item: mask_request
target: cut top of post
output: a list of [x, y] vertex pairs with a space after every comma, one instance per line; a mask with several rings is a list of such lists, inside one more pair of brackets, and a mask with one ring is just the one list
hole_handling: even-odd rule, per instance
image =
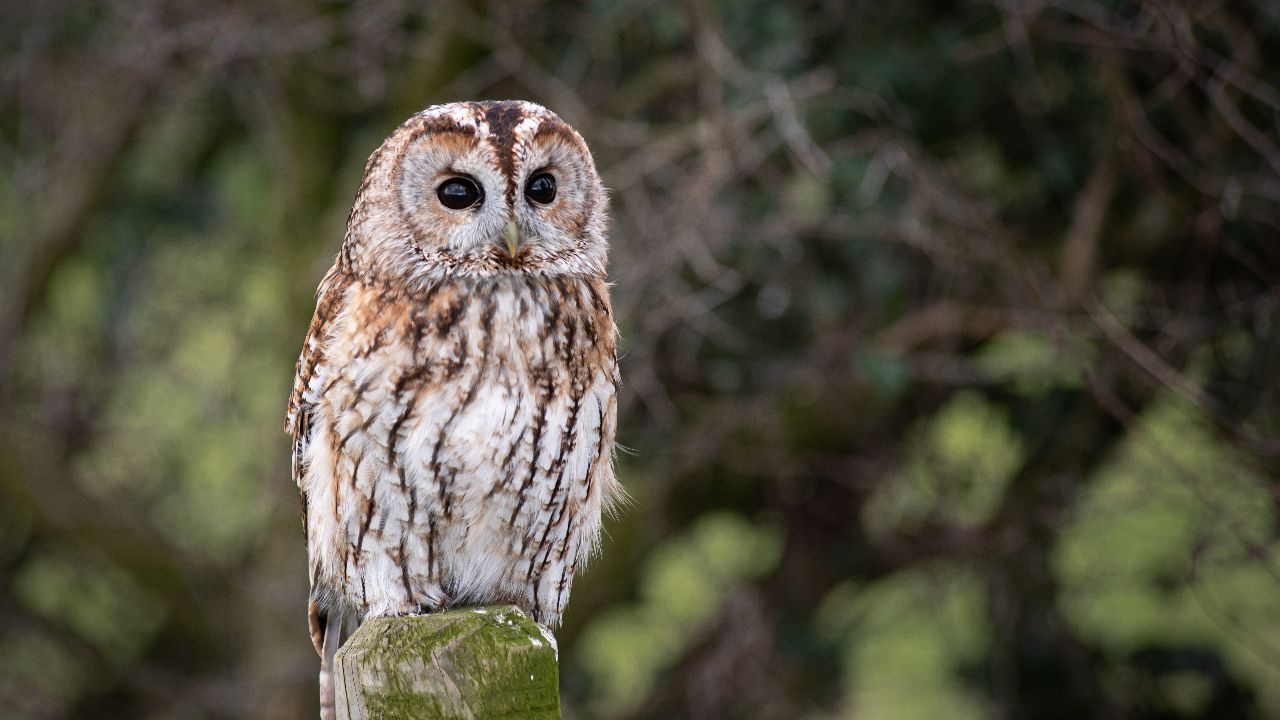
[[336, 712], [338, 720], [403, 720], [505, 718], [511, 720], [559, 720], [558, 655], [554, 637], [516, 607], [512, 605], [457, 609], [428, 615], [378, 618], [366, 621], [335, 655]]

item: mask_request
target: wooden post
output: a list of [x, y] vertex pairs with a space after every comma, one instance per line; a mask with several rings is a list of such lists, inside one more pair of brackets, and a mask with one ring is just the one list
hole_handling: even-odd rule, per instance
[[458, 609], [430, 615], [372, 619], [364, 623], [335, 655], [336, 713], [338, 720], [406, 720], [503, 718], [509, 720], [560, 720], [557, 651], [554, 638], [515, 606], [508, 605]]

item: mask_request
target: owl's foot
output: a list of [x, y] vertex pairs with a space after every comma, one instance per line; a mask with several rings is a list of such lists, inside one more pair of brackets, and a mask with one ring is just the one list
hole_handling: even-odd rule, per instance
[[439, 601], [432, 603], [420, 603], [414, 606], [412, 610], [405, 614], [414, 615], [425, 615], [442, 612], [451, 608], [455, 605], [453, 599], [448, 595], [442, 595]]

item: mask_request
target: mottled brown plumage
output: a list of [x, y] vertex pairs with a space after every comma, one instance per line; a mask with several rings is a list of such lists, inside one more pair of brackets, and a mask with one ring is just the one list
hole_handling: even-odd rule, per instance
[[[298, 365], [285, 428], [294, 434], [294, 475], [301, 492], [311, 569], [311, 624], [316, 647], [328, 660], [346, 630], [365, 617], [430, 611], [460, 604], [512, 602], [549, 627], [559, 624], [574, 576], [598, 539], [601, 511], [618, 492], [612, 466], [616, 408], [615, 331], [605, 278], [605, 197], [585, 142], [554, 114], [528, 102], [492, 102], [433, 106], [404, 123], [370, 157], [337, 261], [319, 286], [316, 311]], [[464, 199], [479, 194], [472, 206], [450, 207], [447, 183]], [[545, 203], [546, 181], [541, 175], [552, 177], [554, 196]]]

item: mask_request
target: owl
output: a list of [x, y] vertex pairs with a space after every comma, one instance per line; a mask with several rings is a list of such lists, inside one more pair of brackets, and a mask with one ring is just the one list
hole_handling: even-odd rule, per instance
[[513, 603], [550, 628], [559, 625], [574, 577], [599, 539], [602, 513], [620, 494], [613, 467], [618, 372], [606, 267], [606, 196], [583, 137], [552, 112], [531, 102], [502, 101], [446, 104], [427, 108], [401, 125], [368, 159], [337, 259], [318, 287], [316, 309], [297, 366], [285, 427], [293, 436], [293, 474], [300, 491], [310, 567], [309, 621], [314, 644], [322, 657], [322, 682], [343, 637], [365, 618], [428, 612], [459, 605]]

